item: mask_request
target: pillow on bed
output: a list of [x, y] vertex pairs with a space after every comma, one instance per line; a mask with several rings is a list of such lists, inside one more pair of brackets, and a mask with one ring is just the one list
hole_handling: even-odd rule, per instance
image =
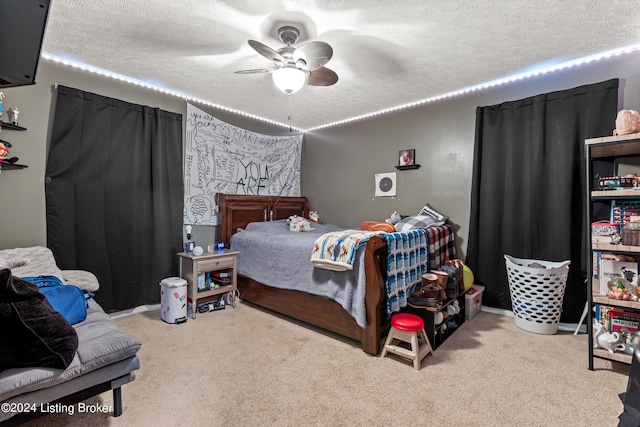
[[246, 225], [244, 229], [238, 229], [238, 231], [266, 232], [270, 232], [277, 228], [288, 229], [289, 225], [286, 219], [281, 219], [277, 220], [261, 222], [251, 222]]
[[408, 231], [418, 228], [425, 228], [444, 224], [444, 221], [436, 221], [432, 216], [420, 215], [410, 216], [403, 219], [395, 225], [395, 230], [399, 232]]
[[62, 369], [67, 368], [74, 358], [78, 345], [78, 339], [76, 331], [62, 315], [54, 310], [46, 298], [39, 290], [37, 286], [25, 280], [12, 276], [10, 269], [2, 269], [0, 273], [0, 337], [0, 370], [15, 367], [48, 367]]
[[429, 216], [433, 218], [436, 222], [440, 222], [442, 223], [436, 225], [440, 225], [444, 224], [449, 217], [440, 213], [430, 205], [426, 204], [421, 210], [418, 214], [418, 215], [425, 216]]

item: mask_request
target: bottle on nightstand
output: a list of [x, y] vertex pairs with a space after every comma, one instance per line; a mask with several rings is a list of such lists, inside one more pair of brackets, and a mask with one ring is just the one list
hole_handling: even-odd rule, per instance
[[207, 289], [205, 281], [205, 275], [203, 274], [199, 274], [197, 277], [197, 288], [199, 292], [203, 291]]

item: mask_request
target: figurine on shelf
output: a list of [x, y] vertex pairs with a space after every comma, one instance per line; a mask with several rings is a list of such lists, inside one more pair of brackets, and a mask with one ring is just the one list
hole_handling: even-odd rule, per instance
[[5, 96], [3, 92], [0, 92], [0, 121], [2, 118], [3, 106], [2, 102]]
[[7, 110], [8, 121], [12, 124], [15, 125], [18, 125], [18, 119], [19, 111], [16, 107], [12, 107]]
[[619, 344], [621, 336], [618, 332], [611, 333], [607, 331], [604, 325], [600, 322], [596, 321], [593, 326], [595, 330], [593, 335], [594, 343], [594, 349], [600, 348], [605, 349], [611, 353], [615, 353], [617, 344]]

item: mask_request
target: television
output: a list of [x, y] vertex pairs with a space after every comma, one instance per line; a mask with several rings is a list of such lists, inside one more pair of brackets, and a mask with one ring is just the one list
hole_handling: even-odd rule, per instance
[[0, 0], [0, 89], [11, 87], [35, 84], [35, 77], [38, 65], [50, 4], [50, 0]]

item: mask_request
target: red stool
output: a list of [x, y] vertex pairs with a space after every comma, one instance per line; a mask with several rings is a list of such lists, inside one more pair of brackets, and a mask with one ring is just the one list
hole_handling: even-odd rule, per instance
[[[399, 313], [392, 316], [391, 321], [391, 326], [381, 357], [385, 357], [388, 351], [413, 361], [414, 368], [419, 371], [421, 360], [427, 355], [433, 351], [424, 328], [424, 322], [419, 316], [407, 313]], [[410, 344], [410, 349], [399, 345], [394, 340]]]

